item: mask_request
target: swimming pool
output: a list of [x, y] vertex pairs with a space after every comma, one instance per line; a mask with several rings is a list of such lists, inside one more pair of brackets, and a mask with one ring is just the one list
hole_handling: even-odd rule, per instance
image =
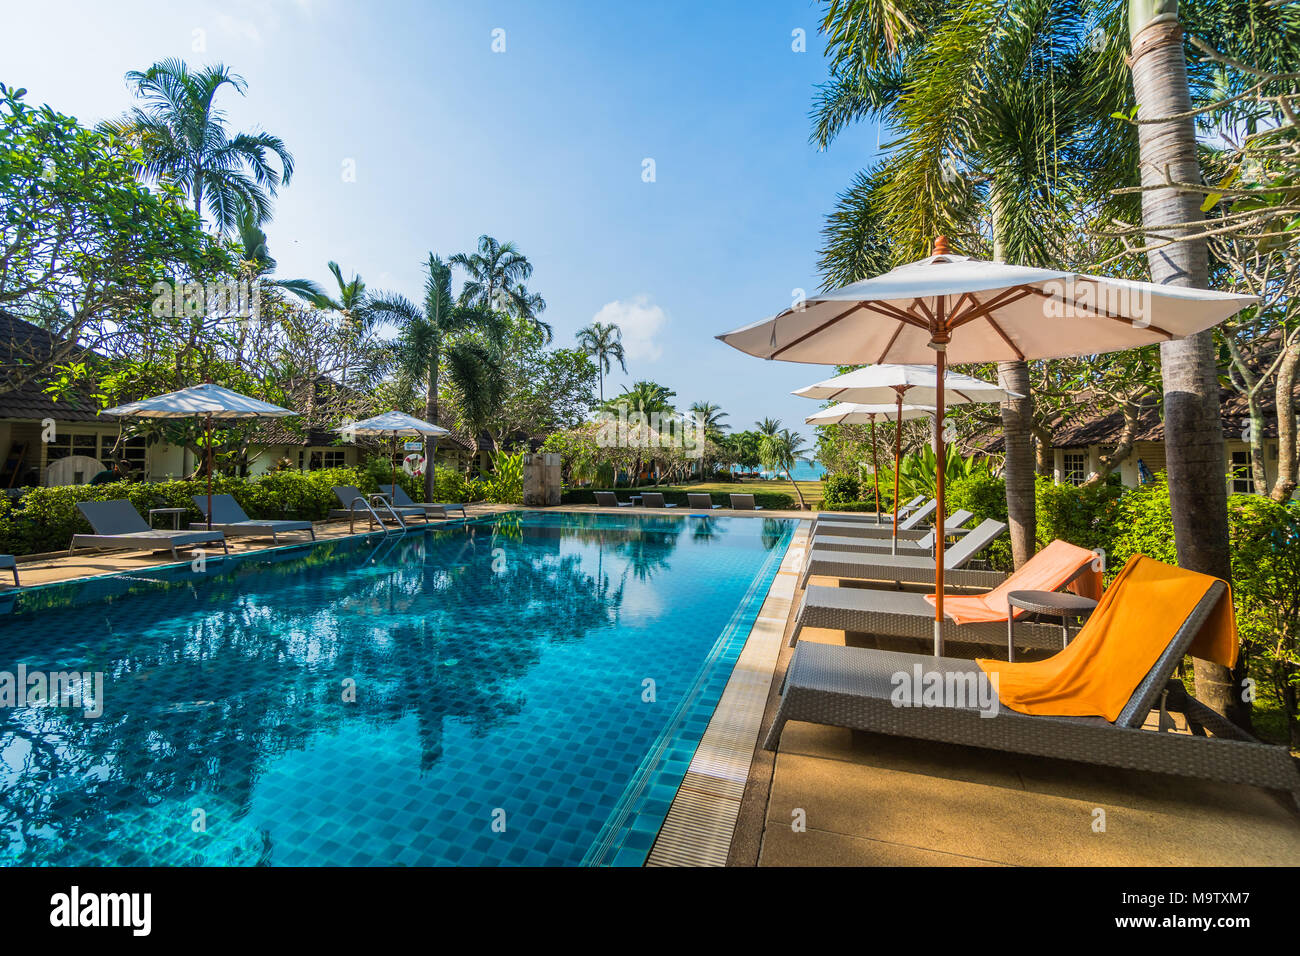
[[202, 574], [186, 566], [21, 591], [0, 617], [0, 672], [103, 674], [103, 692], [83, 709], [32, 705], [0, 708], [0, 863], [10, 865], [638, 865], [643, 863], [788, 545], [796, 522], [777, 519], [513, 512], [443, 529], [351, 538], [212, 562]]

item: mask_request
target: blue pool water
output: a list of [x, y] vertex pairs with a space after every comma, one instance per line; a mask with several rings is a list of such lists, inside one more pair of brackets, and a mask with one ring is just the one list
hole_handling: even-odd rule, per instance
[[12, 865], [441, 865], [639, 864], [643, 863], [788, 543], [794, 522], [769, 519], [593, 514], [511, 513], [447, 529], [355, 538], [211, 563], [204, 574], [183, 567], [22, 591], [0, 611], [0, 672], [103, 672], [103, 715], [94, 720], [78, 709], [35, 706], [0, 708], [0, 863]]

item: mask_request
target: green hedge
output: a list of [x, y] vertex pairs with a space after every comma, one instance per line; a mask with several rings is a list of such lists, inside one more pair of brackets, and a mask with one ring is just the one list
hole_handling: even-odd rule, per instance
[[[0, 553], [23, 554], [66, 550], [73, 534], [93, 531], [76, 506], [80, 501], [127, 499], [145, 517], [151, 508], [178, 507], [189, 509], [181, 518], [182, 529], [203, 516], [190, 497], [207, 494], [206, 480], [181, 480], [157, 483], [121, 482], [102, 484], [27, 488], [16, 501], [0, 495]], [[305, 472], [286, 470], [252, 478], [214, 476], [212, 492], [232, 494], [251, 518], [311, 520], [322, 520], [339, 504], [332, 490], [334, 485], [351, 485], [369, 494], [379, 489], [371, 471], [365, 468], [339, 468]], [[399, 470], [398, 481], [416, 501], [424, 499], [420, 482]], [[170, 528], [170, 517], [157, 521], [160, 528]]]
[[[875, 501], [848, 501], [836, 504], [830, 503], [824, 499], [816, 506], [816, 510], [823, 511], [848, 512], [875, 512]], [[882, 509], [888, 513], [889, 509], [882, 499]]]
[[[630, 494], [638, 494], [645, 491], [656, 491], [652, 486], [635, 489], [596, 489], [586, 488], [565, 490], [560, 501], [564, 504], [595, 504], [595, 491], [615, 491], [620, 501], [627, 501]], [[767, 510], [794, 510], [797, 506], [795, 498], [790, 494], [774, 492], [754, 492], [755, 504]], [[687, 491], [663, 490], [665, 503], [672, 503], [683, 507], [688, 505]], [[729, 493], [719, 492], [711, 492], [710, 496], [712, 503], [729, 507]]]

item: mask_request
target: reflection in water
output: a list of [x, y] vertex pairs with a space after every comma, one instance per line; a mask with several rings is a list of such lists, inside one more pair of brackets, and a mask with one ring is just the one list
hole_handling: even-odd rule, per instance
[[[615, 522], [601, 515], [566, 515], [564, 523], [527, 521], [516, 512], [461, 529], [343, 541], [219, 563], [215, 573], [200, 576], [185, 569], [24, 592], [0, 623], [0, 669], [104, 671], [107, 707], [99, 720], [84, 719], [80, 711], [40, 708], [0, 710], [0, 862], [23, 865], [166, 862], [253, 865], [274, 862], [273, 834], [247, 823], [261, 776], [276, 760], [359, 725], [381, 729], [412, 719], [422, 775], [442, 760], [448, 719], [456, 719], [475, 739], [489, 735], [527, 705], [522, 682], [548, 649], [582, 641], [595, 629], [616, 627], [629, 575], [642, 583], [667, 570], [683, 533], [706, 548], [725, 537], [717, 519], [649, 517]], [[192, 807], [226, 823], [223, 838], [202, 851], [167, 849], [181, 813], [188, 830]], [[789, 526], [764, 521], [762, 548], [769, 550], [783, 541]]]

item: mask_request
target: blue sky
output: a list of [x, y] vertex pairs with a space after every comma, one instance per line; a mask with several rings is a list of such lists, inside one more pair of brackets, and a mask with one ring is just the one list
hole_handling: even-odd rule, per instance
[[[471, 249], [482, 232], [515, 241], [536, 266], [529, 288], [545, 297], [558, 344], [572, 344], [575, 331], [598, 317], [624, 326], [630, 370], [606, 383], [607, 395], [634, 378], [651, 378], [677, 390], [679, 408], [701, 399], [721, 403], [738, 429], [768, 415], [794, 426], [819, 406], [787, 393], [831, 373], [826, 367], [763, 362], [721, 345], [712, 336], [784, 309], [796, 288], [815, 290], [818, 235], [835, 196], [876, 153], [877, 132], [867, 127], [852, 130], [822, 154], [807, 142], [814, 85], [825, 79], [818, 6], [808, 0], [646, 4], [591, 2], [344, 3], [340, 0], [226, 0], [218, 3], [101, 2], [8, 5], [0, 41], [0, 80], [89, 123], [120, 113], [132, 102], [122, 74], [171, 55], [196, 64], [222, 61], [248, 80], [247, 97], [224, 96], [232, 130], [262, 127], [283, 137], [298, 165], [266, 231], [281, 275], [325, 280], [328, 259], [364, 277], [371, 288], [418, 293], [424, 257]], [[796, 28], [806, 32], [807, 52], [792, 50]], [[504, 52], [493, 52], [493, 30], [504, 30]], [[644, 160], [654, 160], [654, 182], [643, 181]]]

